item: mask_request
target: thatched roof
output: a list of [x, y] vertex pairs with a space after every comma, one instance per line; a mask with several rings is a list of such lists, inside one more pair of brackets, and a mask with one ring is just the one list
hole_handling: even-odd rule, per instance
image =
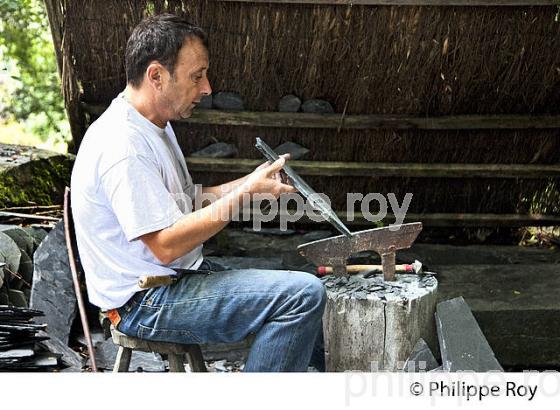
[[[249, 111], [275, 111], [279, 98], [292, 92], [304, 99], [316, 97], [331, 101], [339, 114], [405, 114], [423, 117], [465, 114], [560, 114], [560, 23], [555, 21], [556, 6], [482, 7], [379, 6], [258, 3], [202, 0], [182, 1], [52, 1], [63, 25], [64, 83], [73, 123], [74, 136], [79, 140], [88, 120], [77, 104], [78, 99], [91, 104], [106, 104], [125, 86], [124, 49], [130, 31], [146, 13], [171, 12], [184, 15], [207, 30], [210, 36], [211, 80], [215, 91], [236, 91], [243, 96]], [[177, 128], [181, 145], [186, 155], [208, 144], [213, 137], [238, 145], [240, 158], [260, 158], [253, 146], [255, 135], [263, 136], [271, 146], [290, 139], [311, 149], [311, 160], [332, 161], [507, 164], [556, 164], [560, 150], [558, 129], [467, 130], [325, 129], [265, 128], [229, 126], [178, 124]], [[470, 212], [503, 213], [529, 212], [534, 198], [540, 199], [541, 209], [555, 214], [559, 212], [557, 188], [547, 179], [465, 179], [310, 177], [309, 181], [316, 189], [334, 196], [337, 209], [345, 208], [345, 192], [395, 192], [400, 199], [407, 191], [415, 194], [410, 210], [417, 212]], [[222, 174], [200, 174], [195, 176], [204, 182], [217, 182]]]

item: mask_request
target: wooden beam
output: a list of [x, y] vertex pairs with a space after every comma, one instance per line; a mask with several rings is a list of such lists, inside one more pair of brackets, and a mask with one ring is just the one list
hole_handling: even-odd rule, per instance
[[[504, 164], [470, 164], [442, 163], [435, 164], [417, 163], [388, 163], [317, 161], [295, 161], [290, 161], [289, 165], [301, 175], [324, 176], [386, 177], [442, 178], [521, 178], [528, 179], [555, 178], [560, 177], [560, 165]], [[246, 174], [252, 172], [263, 160], [188, 157], [187, 161], [190, 172], [197, 172], [231, 173]]]
[[558, 0], [219, 0], [226, 2], [264, 3], [297, 4], [335, 5], [363, 5], [386, 6], [549, 6], [558, 4]]
[[[537, 226], [560, 226], [560, 216], [553, 215], [533, 214], [486, 214], [464, 213], [431, 213], [427, 214], [407, 213], [403, 223], [422, 222], [425, 227], [441, 228], [446, 227], [466, 227], [511, 228]], [[373, 227], [377, 222], [366, 219], [361, 212], [354, 212], [353, 220], [350, 221], [345, 211], [336, 211], [337, 215], [346, 225], [355, 227], [366, 226]], [[302, 224], [328, 224], [328, 222], [317, 222], [304, 215], [301, 219], [296, 222]], [[281, 217], [289, 221], [287, 211], [279, 211], [277, 216], [271, 222], [278, 223]], [[395, 223], [395, 216], [389, 213], [382, 221], [384, 225]], [[257, 211], [251, 210], [251, 220], [253, 220]]]
[[[467, 115], [432, 117], [423, 117], [399, 115], [380, 115], [374, 114], [360, 115], [292, 113], [274, 112], [253, 112], [245, 111], [237, 112], [213, 110], [195, 110], [189, 119], [178, 121], [196, 124], [242, 126], [284, 128], [354, 129], [421, 129], [432, 130], [485, 129], [553, 129], [560, 128], [560, 115]], [[85, 111], [98, 116], [102, 114], [107, 106], [82, 104]]]

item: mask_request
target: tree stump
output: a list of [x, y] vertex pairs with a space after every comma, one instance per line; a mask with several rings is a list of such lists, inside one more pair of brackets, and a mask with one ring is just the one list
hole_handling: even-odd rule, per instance
[[323, 280], [327, 290], [327, 303], [323, 320], [325, 344], [326, 370], [330, 372], [353, 371], [376, 371], [381, 370], [394, 371], [401, 370], [419, 338], [423, 338], [434, 352], [438, 351], [437, 347], [434, 315], [437, 295], [437, 280], [432, 276], [421, 276], [409, 274], [397, 275], [396, 282], [384, 282], [382, 274], [367, 278], [361, 274], [348, 277], [326, 276]]

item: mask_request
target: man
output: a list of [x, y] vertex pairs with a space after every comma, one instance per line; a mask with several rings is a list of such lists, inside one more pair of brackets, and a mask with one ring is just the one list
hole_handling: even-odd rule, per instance
[[[239, 206], [244, 195], [271, 194], [275, 196], [294, 191], [294, 187], [282, 183], [277, 176], [286, 159], [262, 165], [245, 177], [221, 186], [196, 189], [191, 178], [169, 121], [188, 118], [202, 97], [211, 93], [207, 72], [209, 64], [206, 36], [201, 29], [176, 16], [163, 15], [146, 18], [136, 27], [127, 43], [126, 62], [127, 86], [101, 117], [90, 126], [81, 145], [72, 174], [72, 206], [79, 251], [84, 268], [90, 301], [99, 307], [111, 311], [112, 321], [123, 333], [151, 340], [187, 343], [229, 343], [242, 340], [250, 333], [257, 333], [245, 367], [245, 371], [306, 371], [325, 305], [325, 293], [321, 282], [311, 274], [290, 271], [240, 270], [223, 270], [203, 259], [202, 244], [226, 226], [232, 214]], [[183, 275], [172, 285], [143, 290], [137, 284], [140, 277], [147, 275], [174, 275], [182, 269], [197, 270], [201, 273]], [[192, 209], [197, 195], [213, 193], [215, 200], [200, 209]]]

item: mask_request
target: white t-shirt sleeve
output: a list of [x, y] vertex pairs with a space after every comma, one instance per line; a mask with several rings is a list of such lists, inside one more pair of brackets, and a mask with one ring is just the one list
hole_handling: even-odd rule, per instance
[[128, 241], [132, 241], [145, 234], [166, 228], [174, 224], [183, 214], [180, 210], [175, 199], [164, 184], [157, 165], [147, 158], [137, 155], [124, 158], [107, 170], [101, 177], [101, 188], [104, 192], [109, 205], [114, 213]]

